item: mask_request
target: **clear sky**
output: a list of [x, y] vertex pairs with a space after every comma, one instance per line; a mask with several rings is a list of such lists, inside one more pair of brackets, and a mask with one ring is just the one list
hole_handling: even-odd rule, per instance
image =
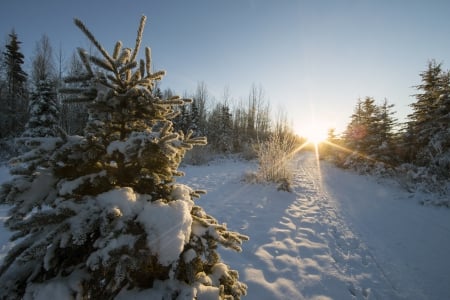
[[67, 61], [76, 47], [90, 47], [85, 37], [73, 24], [73, 17], [80, 18], [110, 52], [118, 39], [126, 46], [133, 46], [140, 16], [144, 13], [148, 18], [143, 44], [152, 47], [154, 67], [168, 71], [161, 86], [171, 88], [179, 94], [194, 92], [199, 81], [205, 82], [211, 94], [220, 102], [226, 86], [234, 100], [247, 99], [252, 83], [262, 87], [274, 113], [280, 109], [284, 110], [300, 132], [307, 127], [313, 116], [320, 122], [343, 131], [359, 97], [372, 96], [380, 103], [385, 98], [396, 106], [397, 116], [401, 121], [410, 111], [408, 105], [413, 102], [414, 86], [420, 83], [419, 73], [426, 69], [427, 63], [431, 58], [444, 63], [444, 69], [450, 69], [450, 0], [203, 0], [138, 0], [128, 1], [104, 0], [78, 1], [54, 0], [3, 0], [0, 5], [0, 33], [3, 46], [8, 33], [14, 28], [22, 42], [22, 50], [26, 57], [28, 67], [36, 43], [44, 33], [48, 35], [56, 53], [61, 46]]

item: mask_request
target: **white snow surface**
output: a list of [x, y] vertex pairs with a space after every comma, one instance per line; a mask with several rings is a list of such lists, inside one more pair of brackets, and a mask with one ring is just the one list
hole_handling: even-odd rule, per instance
[[[188, 166], [183, 168], [186, 176], [177, 180], [195, 189], [204, 189], [209, 192], [195, 202], [221, 222], [226, 222], [230, 230], [238, 231], [250, 237], [250, 241], [244, 243], [242, 254], [221, 248], [220, 253], [225, 263], [239, 271], [240, 279], [248, 285], [248, 295], [243, 299], [450, 299], [450, 209], [418, 205], [429, 195], [408, 193], [393, 182], [355, 174], [335, 167], [328, 163], [316, 160], [313, 153], [301, 153], [295, 158], [293, 165], [295, 172], [292, 193], [277, 191], [274, 185], [249, 184], [242, 181], [244, 173], [257, 169], [256, 163], [229, 159], [218, 160], [204, 166]], [[190, 189], [181, 186], [173, 195], [176, 204], [183, 208], [159, 207], [161, 214], [166, 212], [171, 216], [166, 219], [160, 216], [146, 225], [166, 228], [168, 219], [178, 218], [177, 231], [185, 234], [173, 238], [181, 243], [166, 258], [169, 263], [178, 252], [189, 231], [190, 217], [179, 212], [186, 212], [190, 205], [186, 196]], [[147, 291], [123, 291], [117, 298], [124, 299], [158, 299], [162, 297], [167, 286], [180, 283], [160, 282], [154, 289]], [[7, 216], [8, 207], [0, 206], [0, 261], [11, 246], [7, 239], [11, 234], [4, 229], [2, 222]], [[217, 289], [203, 290], [197, 287], [197, 297], [207, 299], [217, 299]], [[51, 296], [52, 290], [47, 287], [33, 293], [42, 299]], [[0, 183], [10, 178], [6, 168], [0, 167]], [[57, 284], [52, 292], [63, 296], [59, 281], [55, 280]], [[160, 247], [175, 246], [172, 241], [161, 241]], [[185, 286], [185, 295], [192, 298], [194, 291]], [[121, 202], [115, 204], [125, 215], [127, 211]]]

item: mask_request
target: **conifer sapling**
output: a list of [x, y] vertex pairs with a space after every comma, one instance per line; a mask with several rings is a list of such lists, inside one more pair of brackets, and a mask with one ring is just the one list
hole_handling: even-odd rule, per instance
[[101, 56], [92, 56], [82, 49], [78, 51], [85, 68], [84, 74], [65, 80], [76, 84], [75, 88], [66, 88], [62, 92], [68, 94], [67, 101], [87, 102], [89, 107], [89, 120], [82, 136], [68, 136], [60, 132], [56, 142], [47, 148], [47, 158], [3, 186], [0, 191], [0, 202], [12, 205], [11, 214], [5, 225], [16, 234], [11, 238], [17, 242], [4, 259], [0, 271], [0, 297], [38, 299], [45, 298], [47, 291], [57, 292], [60, 297], [83, 299], [103, 299], [126, 298], [129, 290], [142, 291], [152, 299], [191, 299], [205, 297], [228, 299], [237, 299], [246, 294], [246, 285], [238, 281], [238, 273], [222, 262], [217, 252], [218, 245], [240, 251], [240, 244], [249, 237], [229, 230], [192, 201], [202, 192], [176, 182], [174, 177], [184, 175], [177, 169], [185, 153], [195, 145], [207, 144], [204, 137], [193, 137], [193, 133], [174, 132], [171, 121], [176, 115], [175, 107], [190, 101], [176, 96], [164, 101], [153, 94], [155, 82], [163, 77], [164, 71], [152, 72], [150, 47], [145, 49], [145, 59], [137, 60], [146, 18], [142, 16], [134, 48], [125, 48], [118, 41], [111, 56], [80, 20], [74, 20], [76, 24], [98, 50]]

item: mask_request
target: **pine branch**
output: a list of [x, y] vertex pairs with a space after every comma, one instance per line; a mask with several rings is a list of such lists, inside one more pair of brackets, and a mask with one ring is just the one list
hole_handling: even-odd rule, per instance
[[78, 19], [75, 18], [74, 21], [75, 24], [88, 38], [100, 52], [109, 62], [112, 65], [114, 65], [114, 61], [103, 47], [96, 39], [92, 33], [87, 29], [83, 23], [83, 22]]
[[63, 100], [64, 103], [86, 103], [94, 101], [92, 97], [84, 96], [72, 96], [74, 97], [69, 97]]
[[114, 90], [117, 88], [114, 85], [108, 82], [107, 78], [100, 78], [99, 77], [98, 82], [101, 84], [106, 87], [111, 88], [109, 89]]
[[78, 48], [78, 52], [82, 62], [85, 67], [88, 74], [89, 75], [93, 77], [94, 75], [94, 74], [89, 63], [88, 55], [86, 51], [84, 49], [80, 48]]
[[109, 71], [114, 72], [114, 68], [112, 64], [109, 61], [100, 59], [100, 58], [94, 56], [90, 56], [89, 58], [91, 62], [92, 62], [99, 67]]
[[207, 138], [205, 137], [194, 137], [196, 138], [191, 138], [185, 141], [185, 142], [190, 144], [193, 145], [206, 145], [207, 143]]
[[[93, 75], [91, 74], [80, 74], [82, 75], [74, 76], [68, 76], [64, 78], [64, 82], [67, 83], [75, 83], [88, 81], [92, 79], [93, 77]], [[58, 90], [61, 91], [62, 89]]]
[[115, 76], [110, 74], [107, 74], [106, 77], [115, 84], [119, 86], [121, 86], [122, 82]]
[[74, 88], [70, 87], [72, 88], [62, 88], [58, 91], [60, 91], [60, 93], [69, 94], [81, 94], [89, 90], [85, 88]]
[[133, 74], [131, 78], [131, 82], [135, 82], [134, 83], [139, 81], [141, 78], [141, 73], [139, 69], [137, 70], [133, 73]]
[[141, 75], [141, 76], [145, 76], [145, 64], [144, 60], [141, 59], [140, 62], [139, 68]]
[[150, 76], [151, 72], [151, 48], [147, 47], [145, 49], [146, 65], [146, 70], [147, 76]]
[[164, 75], [165, 77], [166, 73], [165, 71], [158, 71], [158, 72], [151, 74], [147, 75], [146, 79], [147, 78], [148, 78], [152, 80], [161, 80]]
[[122, 48], [122, 43], [121, 41], [117, 41], [114, 49], [113, 55], [113, 59], [117, 60], [120, 54], [120, 52]]
[[125, 64], [130, 62], [131, 50], [130, 48], [126, 48], [122, 50], [122, 52], [117, 60], [116, 64], [118, 65]]
[[127, 63], [119, 69], [118, 73], [121, 74], [125, 72], [129, 71], [137, 66], [137, 62], [135, 61], [131, 61]]
[[143, 32], [145, 25], [146, 20], [146, 16], [143, 15], [141, 18], [136, 39], [136, 43], [131, 57], [131, 61], [135, 61], [137, 54], [139, 50], [142, 39]]

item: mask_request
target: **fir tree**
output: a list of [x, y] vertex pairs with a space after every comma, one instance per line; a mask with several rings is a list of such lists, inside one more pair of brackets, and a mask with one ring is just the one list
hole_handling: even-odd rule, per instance
[[22, 67], [24, 63], [24, 56], [20, 51], [20, 42], [16, 33], [13, 30], [9, 35], [9, 42], [6, 46], [6, 49], [3, 53], [3, 61], [5, 73], [6, 87], [6, 93], [0, 99], [0, 123], [2, 130], [0, 133], [0, 137], [11, 135], [15, 136], [21, 132], [26, 121], [27, 117], [26, 113], [28, 104], [27, 101], [27, 93], [26, 84], [28, 75], [23, 69]]
[[59, 111], [56, 98], [56, 93], [54, 89], [54, 84], [49, 80], [42, 80], [37, 84], [35, 93], [32, 94], [31, 100], [29, 106], [29, 119], [25, 127], [25, 130], [21, 137], [54, 137], [58, 136], [60, 131], [59, 126]]
[[412, 123], [415, 139], [414, 145], [417, 151], [417, 162], [421, 164], [426, 164], [427, 162], [426, 155], [423, 150], [429, 142], [438, 129], [435, 125], [436, 112], [441, 94], [444, 90], [442, 83], [442, 65], [437, 63], [434, 61], [430, 61], [427, 70], [421, 73], [422, 84], [416, 86], [417, 89], [423, 92], [415, 95], [417, 101], [410, 105], [412, 106], [413, 112], [409, 117], [412, 121]]
[[[73, 95], [67, 100], [78, 101], [89, 101], [89, 120], [83, 136], [62, 136], [52, 149], [52, 154], [46, 162], [34, 168], [32, 174], [17, 177], [3, 186], [0, 192], [1, 202], [13, 205], [6, 227], [16, 232], [13, 238], [17, 243], [4, 259], [0, 272], [0, 298], [19, 299], [23, 297], [36, 298], [42, 290], [56, 287], [67, 292], [67, 298], [98, 299], [109, 299], [126, 294], [126, 289], [153, 290], [152, 299], [191, 299], [214, 295], [218, 298], [239, 298], [246, 293], [246, 285], [238, 281], [238, 273], [222, 263], [217, 252], [218, 245], [240, 251], [240, 245], [247, 237], [230, 231], [193, 202], [193, 197], [198, 197], [200, 192], [175, 182], [174, 177], [182, 175], [178, 167], [186, 151], [197, 145], [206, 144], [206, 138], [193, 138], [192, 133], [174, 132], [171, 120], [176, 116], [175, 107], [189, 101], [176, 96], [163, 100], [154, 96], [155, 83], [162, 78], [165, 72], [152, 72], [150, 49], [146, 47], [145, 60], [137, 61], [145, 21], [142, 17], [134, 49], [124, 48], [118, 41], [111, 56], [80, 20], [75, 20], [76, 24], [97, 48], [103, 57], [90, 56], [83, 49], [78, 50], [87, 71], [78, 77], [67, 78], [69, 82], [92, 82], [86, 87], [66, 88], [64, 92]], [[94, 65], [100, 71], [94, 73]]]
[[232, 131], [233, 127], [232, 118], [229, 107], [227, 103], [218, 103], [211, 113], [208, 119], [208, 138], [213, 148], [218, 151], [222, 153], [230, 152], [233, 148], [232, 137]]
[[380, 161], [391, 164], [396, 164], [400, 162], [395, 153], [395, 142], [394, 131], [397, 121], [395, 117], [393, 116], [395, 112], [393, 110], [395, 104], [389, 104], [387, 99], [385, 99], [382, 104], [378, 106], [378, 112], [377, 116], [378, 120], [378, 124], [376, 133], [377, 139], [377, 147], [375, 150], [375, 158]]
[[416, 88], [423, 92], [416, 95], [417, 101], [411, 105], [413, 112], [410, 116], [410, 129], [414, 138], [413, 140], [415, 152], [413, 154], [413, 160], [415, 164], [429, 168], [434, 174], [441, 178], [450, 178], [450, 123], [450, 77], [449, 72], [443, 72], [441, 64], [432, 61], [429, 62], [427, 70], [421, 73], [422, 83]]
[[385, 100], [382, 105], [376, 105], [374, 98], [367, 97], [363, 100], [358, 100], [354, 113], [351, 117], [351, 121], [347, 127], [345, 134], [345, 147], [354, 151], [346, 159], [345, 165], [348, 167], [358, 167], [360, 170], [362, 165], [366, 171], [369, 171], [377, 165], [388, 163], [389, 164], [393, 163], [393, 131], [395, 120], [393, 117], [392, 106]]
[[355, 107], [354, 112], [351, 117], [351, 121], [347, 126], [346, 130], [344, 134], [344, 140], [347, 147], [352, 150], [357, 151], [362, 151], [361, 141], [365, 138], [367, 134], [367, 130], [363, 120], [363, 113], [364, 115], [363, 107], [363, 103], [361, 99], [358, 99], [357, 103]]
[[10, 40], [6, 47], [6, 51], [3, 53], [4, 57], [4, 61], [6, 69], [6, 73], [7, 81], [8, 91], [10, 95], [19, 96], [23, 95], [25, 91], [25, 84], [28, 76], [24, 70], [23, 72], [22, 66], [24, 63], [24, 55], [20, 51], [20, 42], [16, 33], [13, 30], [9, 35]]
[[19, 138], [14, 139], [20, 155], [9, 162], [14, 166], [10, 172], [15, 175], [27, 175], [27, 181], [32, 182], [39, 173], [38, 169], [44, 166], [48, 167], [48, 159], [57, 144], [61, 143], [60, 136], [64, 135], [59, 126], [59, 110], [56, 101], [56, 95], [53, 84], [49, 81], [42, 81], [37, 84], [36, 90], [32, 95], [29, 107], [29, 118], [24, 131]]

